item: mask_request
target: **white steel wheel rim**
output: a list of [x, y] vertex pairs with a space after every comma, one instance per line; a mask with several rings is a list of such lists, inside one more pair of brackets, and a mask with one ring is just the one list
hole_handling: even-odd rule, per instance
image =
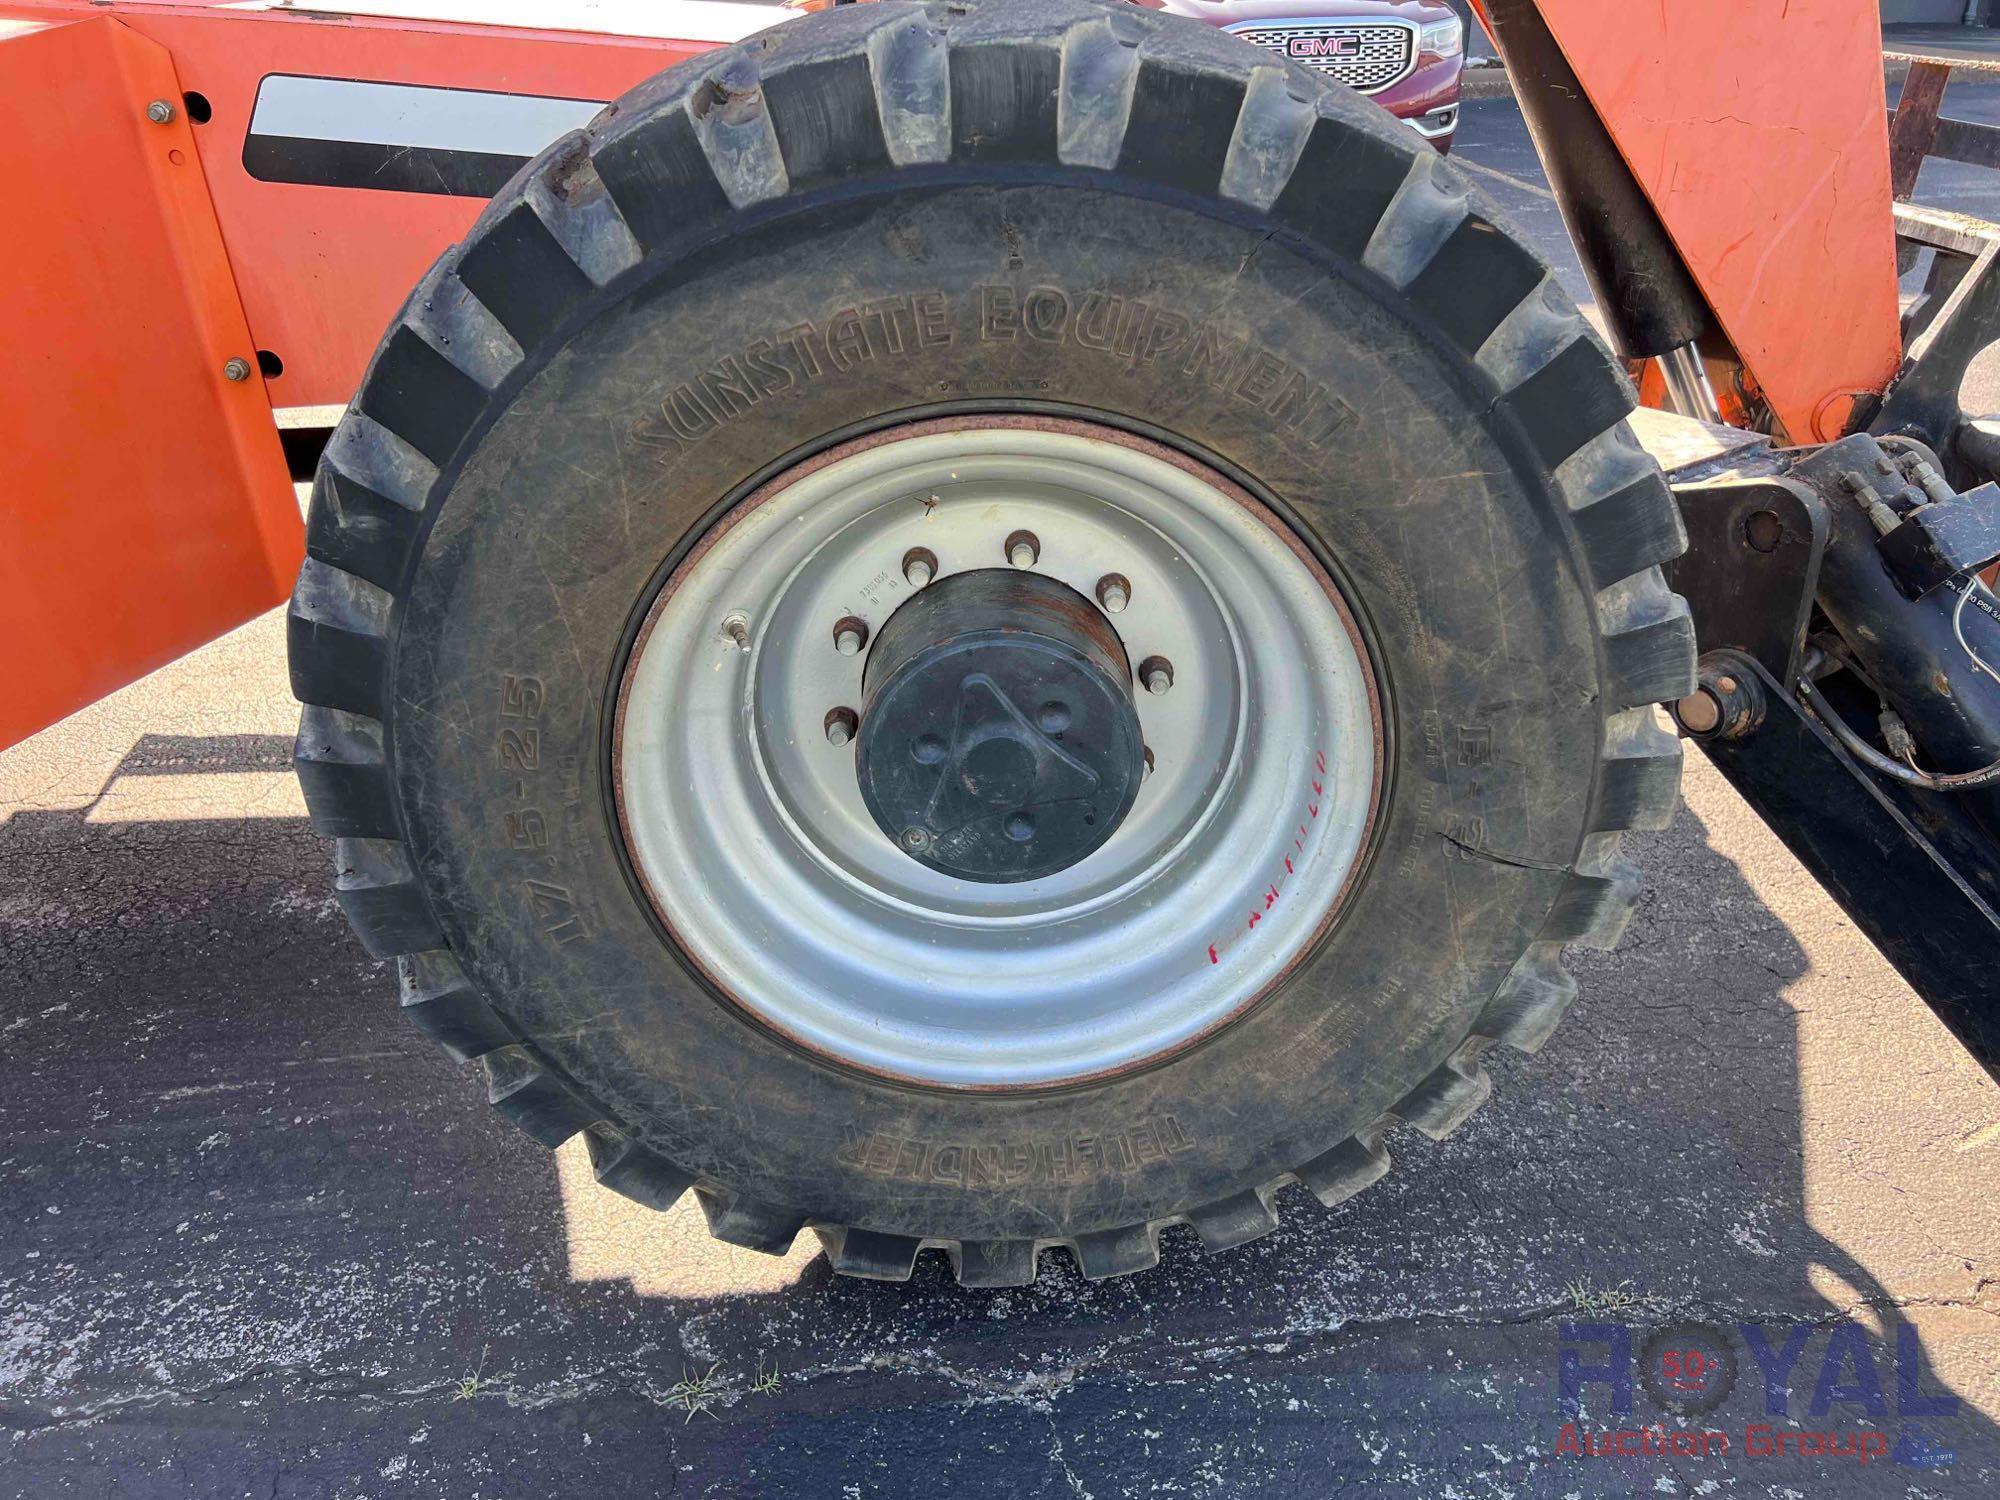
[[[1103, 426], [1045, 418], [986, 417], [918, 423], [836, 448], [766, 484], [698, 543], [654, 601], [627, 662], [616, 711], [613, 779], [631, 866], [677, 945], [720, 992], [760, 1022], [805, 1047], [867, 1072], [948, 1088], [1033, 1088], [1114, 1074], [1178, 1051], [1241, 1013], [1286, 976], [1326, 929], [1367, 845], [1381, 775], [1379, 703], [1353, 621], [1331, 580], [1274, 516], [1216, 472], [1155, 444]], [[960, 880], [908, 859], [866, 811], [851, 744], [830, 742], [828, 713], [861, 707], [864, 656], [835, 649], [835, 622], [860, 619], [871, 638], [913, 590], [902, 565], [912, 548], [936, 556], [939, 576], [1005, 564], [1004, 540], [1020, 530], [1040, 539], [1036, 570], [1092, 597], [1107, 574], [1130, 581], [1130, 604], [1109, 618], [1134, 665], [1158, 655], [1174, 664], [1171, 690], [1133, 693], [1153, 768], [1119, 830], [1081, 862], [1042, 879], [999, 885]]]

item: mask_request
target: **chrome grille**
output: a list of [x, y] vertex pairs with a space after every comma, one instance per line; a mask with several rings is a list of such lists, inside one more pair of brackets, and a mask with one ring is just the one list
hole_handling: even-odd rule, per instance
[[1328, 22], [1253, 25], [1231, 28], [1234, 35], [1321, 72], [1363, 94], [1378, 92], [1408, 77], [1415, 64], [1416, 29], [1406, 24], [1387, 22]]

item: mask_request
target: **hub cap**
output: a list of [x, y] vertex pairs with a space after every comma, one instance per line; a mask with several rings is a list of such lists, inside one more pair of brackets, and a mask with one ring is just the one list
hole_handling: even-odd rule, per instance
[[1058, 582], [1025, 570], [993, 569], [958, 573], [927, 586], [898, 608], [872, 647], [864, 674], [858, 771], [864, 801], [886, 836], [931, 869], [983, 883], [1028, 880], [1069, 868], [1106, 842], [1129, 811], [1145, 771], [1140, 722], [1132, 701], [1130, 664], [1118, 636], [1094, 604]]
[[643, 625], [623, 676], [614, 735], [614, 784], [632, 864], [664, 925], [720, 991], [766, 1026], [855, 1068], [943, 1087], [1032, 1088], [1103, 1075], [1155, 1061], [1238, 1016], [1292, 969], [1330, 922], [1367, 840], [1381, 772], [1376, 692], [1352, 620], [1325, 574], [1278, 520], [1218, 473], [1115, 429], [1054, 419], [986, 417], [913, 424], [833, 449], [777, 478], [735, 509], [670, 577]]

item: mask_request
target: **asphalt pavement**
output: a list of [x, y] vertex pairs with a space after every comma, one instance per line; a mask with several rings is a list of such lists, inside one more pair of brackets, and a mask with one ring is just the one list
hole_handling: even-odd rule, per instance
[[[1698, 755], [1674, 827], [1633, 841], [1651, 886], [1620, 952], [1574, 956], [1584, 997], [1540, 1056], [1496, 1058], [1494, 1100], [1448, 1142], [1393, 1137], [1396, 1173], [1334, 1212], [1291, 1195], [1274, 1236], [1215, 1261], [1172, 1232], [1158, 1272], [1093, 1286], [1053, 1253], [1032, 1289], [966, 1292], [928, 1256], [907, 1287], [835, 1280], [807, 1242], [776, 1261], [712, 1243], [690, 1202], [661, 1218], [599, 1191], [574, 1148], [551, 1159], [486, 1108], [481, 1087], [398, 1018], [392, 974], [351, 940], [286, 766], [296, 712], [285, 689], [281, 621], [269, 616], [0, 757], [0, 1496], [1025, 1496], [1210, 1496], [1981, 1496], [2000, 1483], [2000, 1092]], [[1469, 102], [1458, 154], [1574, 280], [1573, 263], [1511, 100]]]

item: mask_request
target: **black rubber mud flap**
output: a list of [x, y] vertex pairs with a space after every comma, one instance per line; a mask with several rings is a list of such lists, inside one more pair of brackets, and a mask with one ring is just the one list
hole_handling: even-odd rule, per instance
[[[1679, 747], [1649, 706], [1692, 689], [1692, 632], [1657, 568], [1684, 544], [1670, 492], [1622, 424], [1633, 398], [1614, 362], [1542, 265], [1455, 168], [1369, 102], [1207, 27], [1129, 8], [1052, 0], [849, 6], [785, 24], [652, 79], [525, 168], [417, 290], [389, 333], [321, 467], [290, 627], [301, 775], [316, 826], [338, 841], [339, 898], [372, 953], [397, 957], [408, 1015], [457, 1057], [481, 1062], [494, 1104], [547, 1147], [584, 1134], [599, 1180], [659, 1210], [693, 1187], [718, 1237], [773, 1252], [811, 1226], [842, 1273], [900, 1280], [927, 1248], [978, 1287], [1030, 1281], [1042, 1249], [1065, 1246], [1093, 1278], [1151, 1266], [1164, 1226], [1189, 1224], [1211, 1252], [1266, 1234], [1294, 1186], [1336, 1204], [1382, 1174], [1395, 1125], [1445, 1135], [1487, 1096], [1486, 1050], [1540, 1047], [1574, 993], [1561, 948], [1614, 943], [1636, 898], [1619, 835], [1666, 824], [1676, 799]], [[1387, 789], [1362, 878], [1339, 919], [1280, 989], [1205, 1042], [1141, 1072], [1039, 1093], [972, 1094], [890, 1084], [806, 1054], [755, 1026], [696, 978], [628, 881], [607, 788], [606, 698], [649, 591], [728, 506], [781, 466], [870, 429], [962, 410], [1080, 415], [1183, 448], [1259, 495], [1343, 581], [1386, 693]]]

